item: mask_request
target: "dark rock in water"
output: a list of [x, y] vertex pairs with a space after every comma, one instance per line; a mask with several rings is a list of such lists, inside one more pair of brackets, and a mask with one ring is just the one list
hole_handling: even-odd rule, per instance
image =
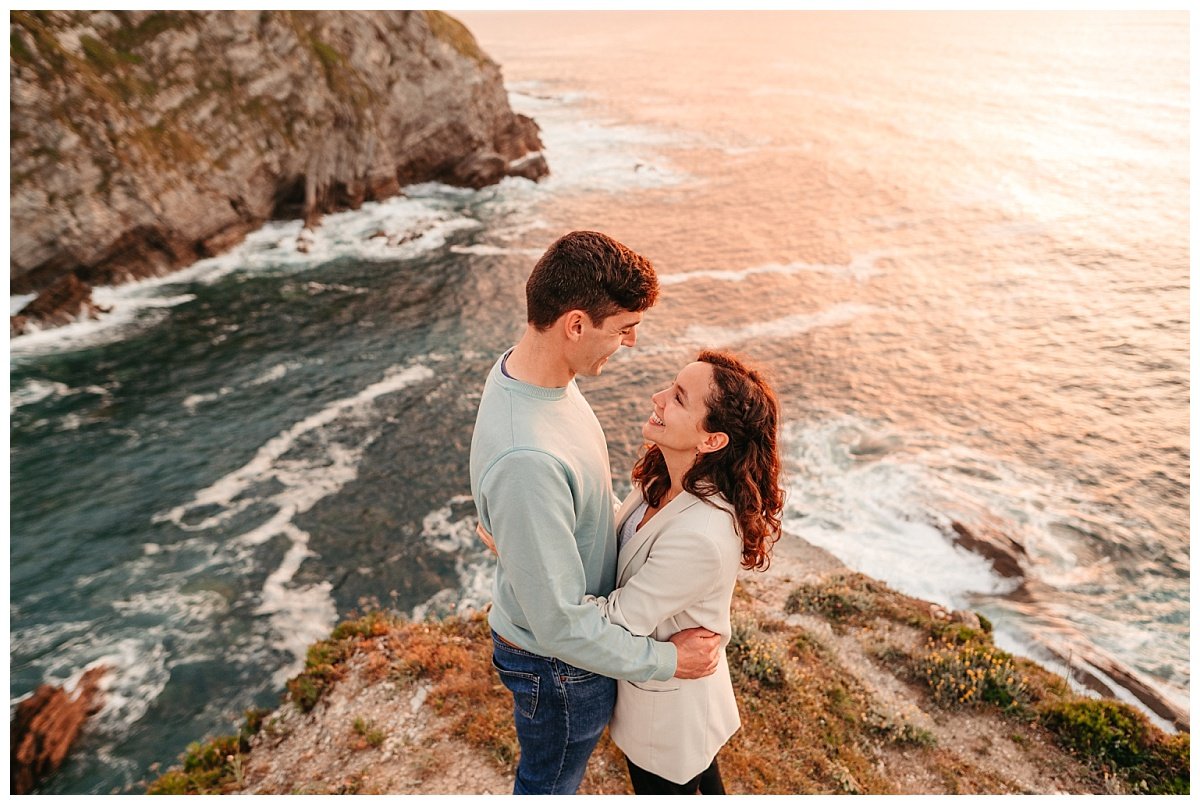
[[[451, 16], [433, 11], [16, 11], [11, 15], [10, 104], [10, 293], [43, 292], [69, 275], [94, 286], [159, 275], [228, 249], [270, 218], [301, 218], [313, 228], [322, 214], [397, 195], [405, 184], [437, 179], [476, 188], [513, 174], [536, 180], [547, 174], [545, 160], [520, 161], [543, 147], [534, 120], [511, 112], [499, 67], [482, 52], [468, 30]], [[34, 322], [46, 327], [65, 321], [47, 301], [10, 324], [14, 334]]]
[[495, 183], [506, 176], [508, 163], [503, 157], [495, 152], [482, 154], [476, 154], [468, 157], [455, 165], [443, 179], [446, 183], [478, 189]]
[[521, 177], [536, 181], [549, 173], [549, 168], [543, 155], [539, 152], [526, 157], [509, 164], [508, 169], [509, 175]]
[[60, 687], [46, 684], [39, 686], [32, 696], [18, 704], [11, 726], [11, 760], [10, 781], [12, 794], [26, 794], [32, 792], [38, 783], [59, 767], [79, 734], [87, 717], [98, 711], [102, 705], [99, 681], [109, 670], [101, 665], [85, 672], [72, 696]]
[[952, 521], [951, 526], [955, 534], [955, 542], [965, 548], [990, 560], [996, 572], [1006, 578], [1020, 578], [1024, 576], [1023, 562], [1027, 557], [1024, 547], [1011, 538], [999, 532], [989, 531], [987, 538], [978, 536], [960, 522]]
[[60, 326], [76, 321], [82, 314], [94, 319], [101, 313], [109, 312], [108, 308], [95, 304], [92, 299], [92, 287], [72, 274], [68, 274], [51, 285], [30, 302], [15, 316], [10, 318], [10, 334], [15, 336], [26, 333], [31, 322], [36, 322], [41, 326]]

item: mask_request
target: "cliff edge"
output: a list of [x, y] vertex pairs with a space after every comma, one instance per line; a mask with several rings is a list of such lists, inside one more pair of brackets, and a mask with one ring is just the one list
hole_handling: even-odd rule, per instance
[[535, 180], [547, 174], [536, 123], [510, 109], [500, 72], [461, 23], [444, 13], [420, 11], [15, 11], [10, 13], [10, 202], [10, 294], [41, 294], [11, 320], [10, 332], [65, 323], [84, 313], [95, 314], [89, 287], [158, 275], [226, 250], [269, 219], [302, 217], [311, 225], [321, 213], [397, 195], [405, 184], [431, 180], [478, 188], [512, 174]]
[[[994, 647], [988, 622], [969, 612], [948, 612], [848, 570], [831, 555], [795, 537], [779, 543], [769, 573], [742, 572], [733, 606], [733, 635], [727, 653], [743, 725], [719, 755], [727, 790], [733, 794], [1188, 793], [1190, 738], [1186, 732], [1167, 736], [1130, 705], [1085, 694], [1063, 678]], [[491, 639], [483, 614], [416, 623], [378, 610], [338, 625], [329, 639], [310, 647], [304, 672], [290, 681], [285, 701], [273, 712], [251, 711], [239, 734], [192, 745], [180, 765], [147, 784], [149, 793], [235, 793], [500, 794], [510, 792], [518, 749], [512, 724], [512, 699], [490, 668]], [[623, 758], [606, 734], [590, 761], [580, 794], [631, 793]]]

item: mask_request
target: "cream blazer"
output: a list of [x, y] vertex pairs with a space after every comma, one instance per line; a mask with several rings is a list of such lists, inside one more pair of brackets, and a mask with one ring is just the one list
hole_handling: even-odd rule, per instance
[[[731, 635], [730, 604], [741, 559], [741, 540], [737, 533], [731, 505], [718, 495], [707, 502], [685, 491], [663, 508], [621, 548], [618, 558], [617, 587], [610, 596], [590, 599], [603, 608], [606, 618], [637, 635], [647, 635], [664, 642], [681, 629], [702, 626], [722, 636], [718, 667], [712, 675], [700, 679], [636, 682], [618, 680], [618, 696], [609, 731], [615, 743], [637, 766], [677, 783], [686, 782], [707, 768], [721, 747], [741, 725], [725, 653]], [[643, 501], [641, 491], [635, 488], [618, 509], [618, 529]]]

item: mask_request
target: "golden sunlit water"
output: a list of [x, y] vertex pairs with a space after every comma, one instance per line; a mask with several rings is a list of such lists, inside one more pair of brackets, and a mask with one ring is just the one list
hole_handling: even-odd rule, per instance
[[[644, 327], [643, 349], [679, 342], [729, 344], [773, 367], [786, 389], [794, 448], [791, 527], [856, 567], [915, 593], [973, 604], [995, 614], [1014, 644], [1051, 643], [1065, 655], [1078, 643], [1113, 653], [1157, 681], [1185, 709], [1188, 684], [1188, 489], [1189, 92], [1187, 19], [1178, 13], [762, 13], [465, 14], [465, 18], [512, 86], [536, 98], [566, 98], [593, 116], [650, 131], [656, 158], [639, 171], [663, 173], [663, 186], [641, 192], [562, 199], [561, 220], [613, 232], [653, 257], [670, 284]], [[945, 528], [948, 520], [1013, 538], [1029, 553], [1028, 600], [1004, 586], [953, 582], [971, 573], [944, 556], [931, 561], [913, 519]], [[633, 420], [644, 404], [619, 400], [611, 418]], [[687, 351], [681, 348], [651, 371], [658, 376]]]

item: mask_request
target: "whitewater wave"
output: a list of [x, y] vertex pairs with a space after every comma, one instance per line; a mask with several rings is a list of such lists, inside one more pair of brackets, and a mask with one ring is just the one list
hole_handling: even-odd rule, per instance
[[350, 397], [338, 400], [287, 428], [261, 446], [247, 463], [196, 493], [190, 501], [154, 517], [156, 522], [169, 522], [187, 532], [219, 533], [238, 516], [248, 511], [273, 511], [266, 520], [238, 534], [220, 536], [226, 550], [238, 555], [279, 536], [289, 544], [279, 565], [269, 574], [259, 595], [257, 614], [267, 616], [276, 647], [294, 656], [293, 664], [276, 672], [276, 682], [281, 682], [300, 669], [308, 645], [326, 635], [337, 617], [328, 581], [300, 586], [292, 581], [309, 552], [309, 534], [294, 524], [294, 518], [325, 498], [338, 492], [357, 477], [358, 465], [367, 447], [378, 437], [383, 418], [374, 403], [380, 397], [433, 378], [433, 370], [419, 363], [390, 371], [382, 379]]
[[550, 90], [542, 82], [523, 82], [508, 85], [509, 102], [514, 111], [534, 117], [538, 121], [544, 154], [551, 167], [551, 174], [536, 185], [526, 182], [516, 187], [528, 186], [529, 191], [544, 194], [565, 190], [617, 193], [630, 189], [673, 186], [693, 178], [672, 163], [663, 151], [683, 144], [680, 135], [661, 130], [592, 117], [586, 104], [591, 98], [584, 93], [563, 93]]
[[234, 390], [230, 387], [222, 387], [216, 392], [190, 395], [182, 401], [182, 405], [189, 414], [195, 414], [197, 408], [201, 405], [209, 403], [228, 395]]
[[936, 510], [931, 510], [925, 491], [929, 484], [928, 472], [901, 453], [902, 435], [876, 429], [851, 417], [841, 417], [810, 424], [789, 424], [784, 431], [785, 450], [799, 470], [792, 474], [784, 528], [829, 551], [853, 569], [881, 580], [906, 593], [956, 609], [967, 607], [973, 593], [997, 594], [1011, 590], [1014, 585], [993, 572], [989, 560], [956, 546], [940, 526]]
[[[34, 331], [11, 339], [10, 353], [16, 357], [98, 346], [126, 337], [131, 329], [151, 327], [161, 321], [170, 309], [196, 299], [195, 294], [177, 291], [191, 283], [212, 284], [232, 274], [288, 274], [312, 270], [337, 259], [350, 257], [362, 262], [409, 259], [442, 248], [453, 233], [481, 227], [480, 222], [455, 210], [460, 202], [459, 189], [441, 185], [416, 185], [405, 189], [408, 195], [363, 205], [359, 210], [328, 214], [316, 230], [306, 230], [300, 220], [268, 223], [248, 235], [242, 243], [222, 255], [201, 260], [182, 270], [117, 286], [100, 286], [93, 289], [92, 300], [106, 312], [93, 319], [85, 317], [65, 326]], [[305, 241], [306, 251], [299, 251], [300, 241]]]
[[843, 303], [812, 313], [800, 313], [771, 320], [733, 326], [691, 325], [682, 337], [685, 342], [715, 346], [727, 346], [750, 340], [782, 339], [796, 336], [820, 327], [837, 326], [878, 311], [877, 307], [854, 303]]
[[[217, 391], [189, 395], [183, 399], [182, 406], [189, 415], [194, 415], [199, 407], [226, 397], [238, 390], [230, 386], [222, 386]], [[301, 366], [300, 362], [290, 361], [273, 365], [259, 376], [254, 378], [246, 383], [246, 387], [254, 387], [276, 383], [287, 375], [290, 371]]]
[[10, 392], [10, 413], [23, 406], [33, 404], [52, 397], [62, 397], [70, 394], [74, 391], [62, 382], [32, 379]]
[[660, 285], [668, 286], [697, 281], [741, 282], [755, 276], [768, 275], [790, 276], [805, 273], [820, 273], [861, 282], [884, 274], [877, 264], [886, 253], [875, 252], [856, 256], [847, 265], [814, 263], [796, 261], [789, 263], [773, 263], [737, 270], [700, 270], [659, 275]]
[[[997, 645], [1058, 668], [1063, 657], [1109, 657], [1122, 672], [1164, 701], [1175, 701], [1186, 713], [1186, 695], [1163, 680], [1149, 680], [1139, 661], [1147, 651], [1163, 649], [1148, 645], [1149, 634], [1104, 615], [1103, 604], [1088, 606], [1081, 599], [1066, 619], [1051, 602], [1079, 598], [1096, 600], [1111, 584], [1111, 562], [1097, 552], [1097, 545], [1119, 543], [1119, 525], [1074, 484], [1027, 465], [964, 446], [940, 444], [921, 435], [843, 415], [785, 426], [782, 440], [791, 467], [784, 529], [830, 552], [852, 569], [878, 579], [904, 593], [951, 608], [984, 611], [995, 620]], [[1148, 705], [1098, 667], [1088, 673], [1128, 701]], [[1123, 599], [1112, 606], [1147, 608], [1149, 618], [1155, 605]], [[1165, 729], [1171, 725], [1150, 711], [1146, 713]], [[1175, 665], [1185, 665], [1184, 658], [1165, 657]]]
[[478, 521], [470, 495], [453, 496], [444, 506], [429, 513], [424, 519], [420, 536], [428, 546], [441, 552], [455, 555], [455, 571], [458, 582], [457, 586], [443, 589], [412, 609], [411, 617], [415, 620], [455, 613], [461, 614], [482, 610], [491, 600], [495, 561], [493, 556], [482, 543], [474, 531]]
[[539, 257], [545, 250], [534, 248], [519, 248], [505, 247], [488, 244], [473, 244], [464, 246], [456, 245], [450, 247], [451, 253], [489, 256], [507, 254], [518, 254]]
[[[31, 378], [10, 392], [10, 415], [23, 407], [32, 405], [46, 400], [88, 396], [98, 398], [99, 404], [112, 400], [112, 389], [96, 385], [90, 385], [78, 388], [74, 388], [60, 382]], [[75, 413], [68, 413], [57, 420], [56, 427], [60, 430], [72, 430], [77, 428], [84, 422], [84, 418]], [[48, 420], [40, 420], [34, 424], [35, 428], [51, 424]]]
[[[14, 337], [10, 341], [10, 356], [16, 358], [61, 351], [87, 348], [110, 343], [124, 336], [130, 326], [149, 326], [162, 320], [170, 308], [192, 301], [196, 297], [191, 294], [160, 295], [166, 278], [155, 278], [118, 286], [101, 286], [93, 289], [92, 298], [94, 303], [106, 311], [95, 318], [82, 314], [75, 322], [59, 327], [40, 329], [33, 323], [26, 334]], [[181, 281], [173, 276], [171, 281]]]

